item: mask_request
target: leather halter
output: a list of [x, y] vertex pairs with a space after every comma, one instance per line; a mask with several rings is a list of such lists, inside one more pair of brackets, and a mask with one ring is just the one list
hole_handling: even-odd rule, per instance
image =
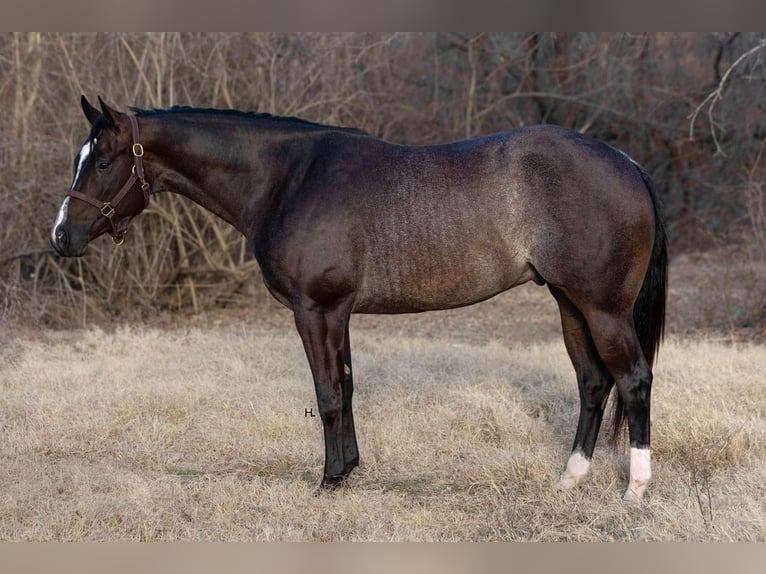
[[142, 210], [148, 206], [150, 201], [150, 185], [144, 177], [143, 160], [144, 151], [142, 146], [139, 142], [139, 133], [137, 120], [134, 115], [128, 115], [132, 130], [133, 144], [131, 149], [134, 159], [134, 164], [130, 176], [117, 194], [109, 201], [103, 202], [78, 191], [69, 190], [67, 196], [82, 200], [97, 208], [101, 214], [108, 219], [112, 227], [111, 240], [117, 245], [121, 245], [124, 241], [128, 226], [133, 217], [129, 216], [118, 220], [116, 216], [116, 209], [118, 205], [136, 183], [140, 181], [140, 186], [144, 196], [145, 204]]

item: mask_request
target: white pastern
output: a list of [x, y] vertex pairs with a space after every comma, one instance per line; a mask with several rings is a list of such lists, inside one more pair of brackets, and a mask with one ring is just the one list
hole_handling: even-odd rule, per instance
[[566, 468], [556, 486], [559, 490], [569, 489], [580, 483], [587, 475], [590, 469], [591, 461], [587, 459], [579, 450], [572, 453], [569, 458]]
[[641, 500], [652, 477], [651, 468], [651, 460], [650, 449], [646, 448], [642, 449], [636, 448], [630, 448], [630, 477], [627, 489], [623, 498], [627, 501], [636, 501]]
[[65, 222], [67, 217], [68, 205], [71, 198], [67, 196], [63, 201], [57, 215], [54, 223], [51, 229], [51, 241], [55, 243], [55, 231], [57, 227]]

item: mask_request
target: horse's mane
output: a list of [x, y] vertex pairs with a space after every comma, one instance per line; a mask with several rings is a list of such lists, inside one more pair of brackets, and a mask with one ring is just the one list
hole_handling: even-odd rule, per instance
[[334, 126], [311, 121], [296, 117], [275, 115], [263, 112], [243, 111], [234, 109], [200, 108], [188, 106], [173, 106], [169, 108], [162, 108], [144, 109], [136, 107], [129, 107], [136, 115], [150, 117], [150, 116], [180, 114], [193, 114], [230, 117], [237, 117], [270, 120], [292, 124], [300, 126], [348, 131], [366, 135], [370, 135], [366, 132], [356, 128]]

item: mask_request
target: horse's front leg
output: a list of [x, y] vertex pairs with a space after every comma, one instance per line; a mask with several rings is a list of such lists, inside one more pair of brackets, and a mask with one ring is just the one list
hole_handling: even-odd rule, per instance
[[308, 299], [294, 305], [296, 327], [301, 337], [310, 366], [315, 386], [319, 411], [324, 430], [325, 456], [324, 473], [320, 488], [334, 488], [341, 484], [358, 463], [358, 453], [351, 409], [352, 386], [350, 352], [348, 341], [348, 324], [350, 313], [350, 304], [346, 301], [341, 301], [330, 306], [318, 304]]
[[343, 438], [344, 474], [347, 475], [359, 464], [359, 456], [354, 423], [352, 407], [353, 385], [353, 378], [350, 345], [348, 320], [346, 320], [342, 361], [343, 375], [343, 383], [342, 387], [343, 397], [342, 420]]

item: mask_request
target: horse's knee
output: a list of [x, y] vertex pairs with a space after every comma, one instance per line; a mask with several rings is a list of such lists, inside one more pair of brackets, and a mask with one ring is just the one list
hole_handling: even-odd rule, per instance
[[343, 407], [343, 399], [340, 391], [331, 390], [323, 392], [320, 391], [317, 395], [318, 408], [321, 420], [326, 424], [330, 425], [340, 419]]

